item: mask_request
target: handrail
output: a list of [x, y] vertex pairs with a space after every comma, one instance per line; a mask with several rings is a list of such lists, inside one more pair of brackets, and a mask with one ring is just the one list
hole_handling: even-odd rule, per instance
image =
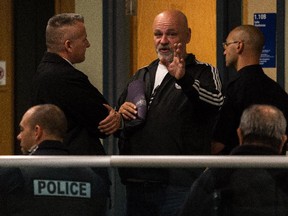
[[0, 156], [0, 167], [11, 167], [34, 166], [63, 167], [139, 167], [146, 168], [150, 167], [157, 168], [166, 168], [170, 167], [177, 168], [189, 168], [212, 167], [235, 168], [288, 168], [288, 156], [172, 156], [121, 156], [117, 155], [105, 156], [18, 156], [12, 155], [14, 156]]

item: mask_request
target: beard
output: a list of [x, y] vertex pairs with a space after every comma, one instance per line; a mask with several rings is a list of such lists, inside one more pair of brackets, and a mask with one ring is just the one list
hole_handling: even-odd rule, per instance
[[[174, 53], [174, 52], [170, 47], [169, 45], [164, 45], [166, 46], [159, 45], [156, 50], [159, 60], [160, 59], [164, 58], [166, 61], [171, 62], [173, 61]], [[163, 53], [162, 54], [161, 50], [165, 50], [168, 52]]]

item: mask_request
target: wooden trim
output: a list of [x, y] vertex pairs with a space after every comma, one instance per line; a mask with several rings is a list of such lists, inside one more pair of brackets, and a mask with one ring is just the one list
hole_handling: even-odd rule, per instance
[[136, 71], [138, 68], [137, 59], [138, 51], [137, 53], [138, 48], [137, 44], [138, 38], [137, 18], [137, 16], [131, 16], [130, 21], [130, 27], [131, 31], [130, 32], [130, 60], [131, 62], [130, 67], [130, 71], [129, 75], [133, 75]]
[[64, 13], [74, 13], [75, 11], [75, 0], [54, 0], [55, 2], [55, 14]]
[[13, 29], [13, 20], [12, 1], [8, 0], [1, 0], [0, 3], [1, 12], [0, 21], [0, 29], [2, 30], [0, 33], [0, 37], [3, 43], [0, 44], [0, 60], [5, 61], [6, 63], [6, 86], [0, 86], [0, 105], [1, 109], [0, 116], [0, 144], [1, 148], [0, 151], [0, 155], [6, 155], [13, 154], [14, 148], [14, 132], [13, 128], [14, 122], [14, 114], [13, 110], [14, 102], [14, 89], [13, 85], [14, 75], [14, 71], [13, 64], [14, 66], [13, 51], [14, 46], [13, 41], [14, 36]]

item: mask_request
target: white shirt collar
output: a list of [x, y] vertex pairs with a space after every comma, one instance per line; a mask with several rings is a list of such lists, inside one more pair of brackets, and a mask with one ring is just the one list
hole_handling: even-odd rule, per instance
[[35, 145], [32, 146], [28, 151], [29, 155], [33, 155], [33, 153], [37, 150], [39, 146], [35, 144]]

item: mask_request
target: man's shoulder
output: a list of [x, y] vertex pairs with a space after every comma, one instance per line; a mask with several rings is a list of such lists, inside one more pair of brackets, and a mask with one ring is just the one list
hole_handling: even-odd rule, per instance
[[153, 60], [150, 64], [149, 64], [142, 67], [138, 69], [136, 73], [138, 73], [144, 70], [148, 70], [148, 71], [154, 68], [157, 68], [158, 65], [160, 60], [158, 59]]
[[70, 63], [59, 55], [55, 53], [48, 52], [44, 53], [44, 54], [40, 63], [38, 66], [37, 70], [42, 72], [43, 71], [47, 71], [45, 70], [56, 68], [58, 69], [65, 68], [69, 70], [76, 70], [71, 63]]
[[135, 79], [144, 78], [144, 75], [145, 77], [147, 73], [155, 72], [158, 66], [159, 60], [160, 59], [157, 59], [153, 61], [148, 65], [144, 66], [138, 69], [134, 75], [133, 76], [133, 80]]
[[56, 53], [49, 52], [45, 52], [42, 58], [41, 63], [46, 62], [65, 62], [65, 59], [64, 59], [59, 55]]
[[39, 144], [37, 149], [36, 150], [33, 155], [68, 155], [69, 153], [67, 146], [62, 143], [62, 142], [54, 140], [45, 140]]
[[77, 79], [80, 77], [87, 77], [84, 73], [80, 71], [75, 68], [64, 59], [59, 56], [53, 56], [45, 58], [45, 56], [37, 67], [36, 78], [41, 79], [57, 81], [64, 79], [66, 79], [65, 80], [73, 78], [72, 79], [76, 78]]
[[196, 59], [195, 55], [189, 53], [186, 59], [186, 69], [194, 68], [193, 69], [193, 70], [197, 69], [202, 72], [211, 72], [215, 73], [216, 71], [218, 74], [218, 71], [216, 67], [209, 63], [201, 61], [197, 59]]

